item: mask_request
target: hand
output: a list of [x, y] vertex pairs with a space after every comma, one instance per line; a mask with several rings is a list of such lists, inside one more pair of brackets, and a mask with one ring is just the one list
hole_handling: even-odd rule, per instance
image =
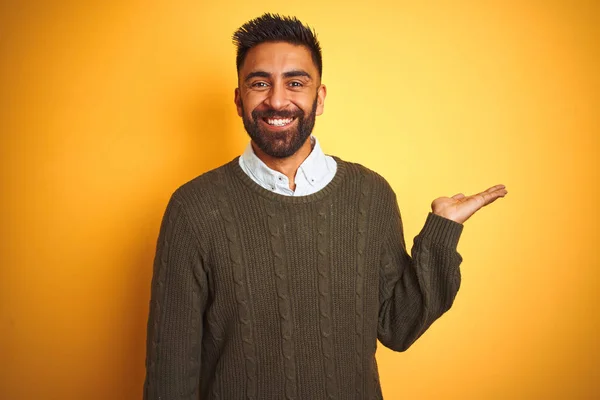
[[506, 195], [507, 191], [504, 185], [497, 185], [490, 188], [485, 191], [468, 197], [461, 193], [455, 195], [451, 197], [441, 197], [434, 200], [431, 205], [433, 213], [462, 224], [476, 212], [481, 208], [493, 202], [497, 199]]

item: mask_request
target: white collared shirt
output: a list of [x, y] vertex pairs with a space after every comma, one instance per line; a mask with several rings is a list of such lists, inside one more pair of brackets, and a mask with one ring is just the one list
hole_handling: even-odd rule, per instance
[[316, 137], [311, 136], [311, 140], [313, 144], [313, 149], [309, 155], [298, 168], [295, 178], [296, 189], [294, 191], [289, 188], [289, 180], [285, 175], [268, 167], [265, 163], [256, 156], [250, 143], [247, 146], [244, 152], [239, 159], [239, 164], [242, 169], [251, 179], [264, 188], [275, 193], [290, 196], [306, 196], [317, 192], [325, 187], [334, 178], [337, 168], [337, 162], [330, 156], [326, 156], [323, 152]]

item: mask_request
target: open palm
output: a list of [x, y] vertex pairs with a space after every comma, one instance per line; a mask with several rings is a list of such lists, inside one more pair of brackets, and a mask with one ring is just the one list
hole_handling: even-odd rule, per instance
[[507, 191], [504, 185], [496, 185], [484, 191], [470, 196], [465, 196], [462, 192], [451, 197], [441, 197], [434, 200], [431, 205], [433, 213], [462, 224], [476, 212], [481, 208], [493, 202], [497, 199], [506, 195]]

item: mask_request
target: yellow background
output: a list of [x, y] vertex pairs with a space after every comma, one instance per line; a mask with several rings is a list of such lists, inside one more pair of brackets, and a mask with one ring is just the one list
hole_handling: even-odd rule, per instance
[[234, 107], [235, 55], [230, 36], [239, 25], [265, 11], [296, 15], [316, 28], [324, 51], [324, 81], [328, 87], [325, 114], [318, 118], [315, 132], [327, 153], [362, 163], [386, 177], [398, 194], [408, 242], [419, 232], [433, 198], [462, 192], [472, 194], [497, 183], [505, 183], [510, 194], [467, 220], [461, 242], [463, 283], [453, 308], [404, 354], [380, 348], [378, 356], [385, 399], [544, 399], [593, 398], [599, 395], [599, 220], [600, 1], [393, 1], [385, 2], [165, 1], [150, 2], [112, 1], [0, 1], [0, 163], [1, 167], [0, 330], [0, 399], [140, 399], [144, 374], [145, 336], [152, 262], [160, 220], [170, 194], [178, 185], [237, 156], [248, 140]]

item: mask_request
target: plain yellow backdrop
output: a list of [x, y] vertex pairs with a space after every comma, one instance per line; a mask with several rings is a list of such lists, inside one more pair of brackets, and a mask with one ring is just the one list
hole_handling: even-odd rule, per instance
[[0, 1], [0, 163], [1, 167], [0, 330], [0, 398], [4, 400], [41, 399], [140, 399], [144, 375], [145, 335], [152, 262], [160, 220], [171, 192], [184, 182], [239, 155], [248, 140], [233, 103], [236, 73], [231, 33], [244, 22], [267, 11], [297, 16], [317, 29], [324, 56], [323, 82], [329, 86], [324, 115], [318, 118], [315, 133], [327, 153], [364, 164], [387, 178], [397, 192], [409, 245], [422, 226], [433, 198], [460, 193], [473, 194], [499, 182], [506, 185], [510, 194], [468, 219], [460, 242], [463, 282], [453, 308], [405, 353], [394, 353], [380, 346], [378, 357], [385, 399], [564, 399], [599, 398], [599, 223], [600, 1], [371, 1], [367, 2], [195, 1], [57, 1]]

